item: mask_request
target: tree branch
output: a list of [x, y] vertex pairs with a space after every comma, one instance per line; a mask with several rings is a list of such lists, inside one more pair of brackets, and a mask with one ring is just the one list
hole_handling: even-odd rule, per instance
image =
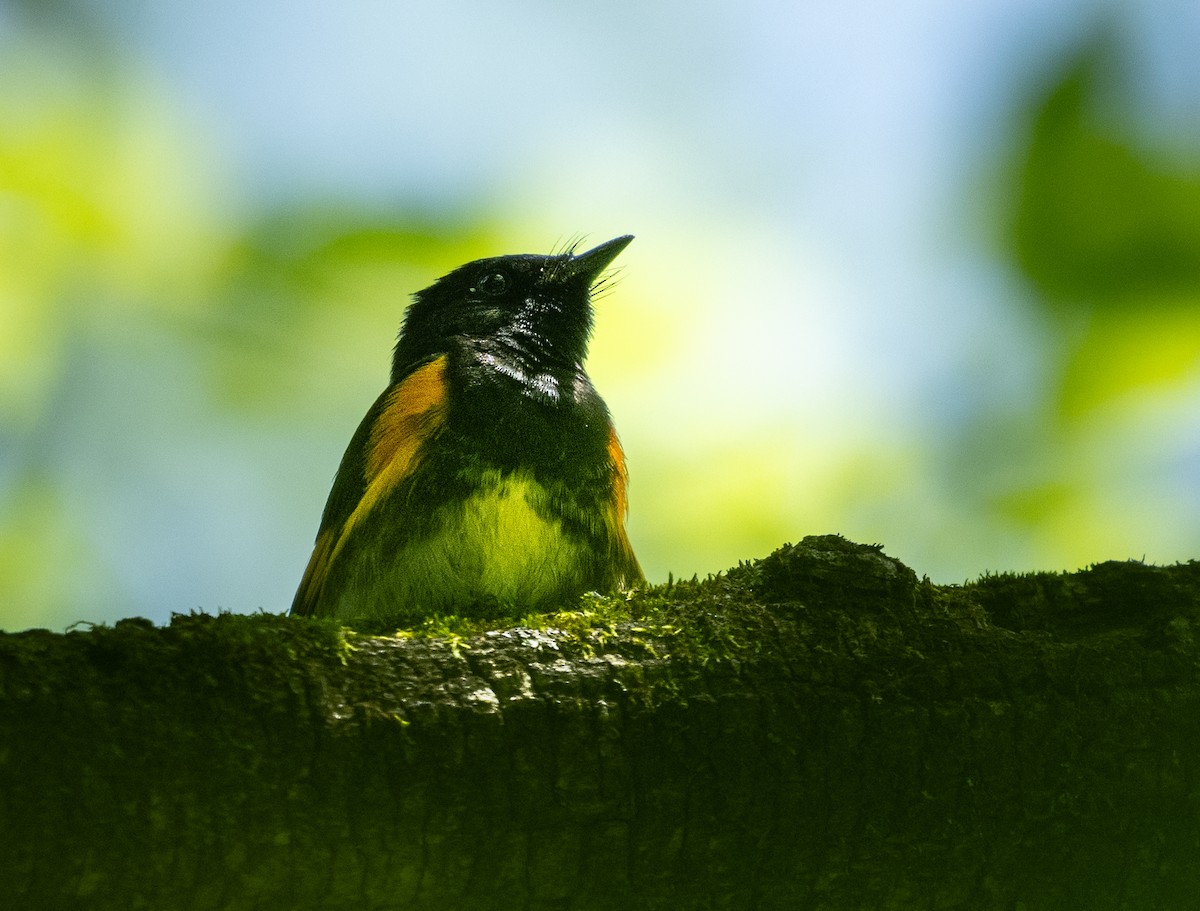
[[931, 585], [879, 550], [831, 537], [811, 538], [706, 582], [661, 586], [625, 602], [595, 600], [591, 613], [558, 616], [559, 628], [497, 630], [466, 639], [355, 635], [326, 622], [267, 615], [178, 616], [164, 629], [139, 620], [62, 635], [39, 631], [0, 636], [0, 908], [491, 909], [1184, 908], [1200, 896], [1200, 645], [1200, 567], [1105, 563], [1075, 574], [988, 577], [965, 587]]

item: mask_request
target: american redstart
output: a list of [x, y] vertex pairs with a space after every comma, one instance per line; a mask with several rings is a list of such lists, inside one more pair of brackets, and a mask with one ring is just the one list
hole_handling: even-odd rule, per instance
[[592, 590], [606, 592], [633, 587], [644, 578], [625, 531], [627, 473], [623, 451], [606, 406], [583, 368], [593, 321], [592, 298], [604, 270], [633, 238], [623, 235], [581, 254], [514, 255], [483, 259], [459, 267], [412, 297], [394, 351], [390, 385], [373, 404], [350, 441], [323, 512], [315, 547], [291, 608], [292, 614], [336, 617], [350, 621], [414, 622], [435, 614], [548, 608]]

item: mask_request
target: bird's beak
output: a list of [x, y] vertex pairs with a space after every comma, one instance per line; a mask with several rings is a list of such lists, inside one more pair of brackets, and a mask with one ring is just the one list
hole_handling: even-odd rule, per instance
[[587, 278], [589, 286], [595, 281], [600, 274], [623, 250], [633, 239], [633, 235], [624, 235], [601, 244], [585, 252], [572, 257], [567, 267], [567, 275], [571, 277], [583, 276]]

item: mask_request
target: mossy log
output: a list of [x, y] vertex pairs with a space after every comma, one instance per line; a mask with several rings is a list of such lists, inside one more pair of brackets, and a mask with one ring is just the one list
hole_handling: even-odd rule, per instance
[[988, 577], [964, 586], [934, 586], [880, 550], [831, 537], [811, 538], [706, 582], [676, 584], [527, 626], [463, 636], [362, 635], [322, 622], [271, 615], [179, 616], [163, 629], [139, 620], [64, 634], [35, 631], [0, 636], [0, 907], [42, 909], [619, 909], [1178, 909], [1200, 907], [1200, 564], [1104, 563], [1078, 573]]

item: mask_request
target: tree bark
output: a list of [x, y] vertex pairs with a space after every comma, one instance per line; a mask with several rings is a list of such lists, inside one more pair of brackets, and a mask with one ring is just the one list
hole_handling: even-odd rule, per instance
[[621, 909], [1179, 909], [1200, 907], [1200, 564], [1103, 563], [1081, 573], [986, 577], [967, 586], [934, 586], [879, 550], [830, 536], [809, 539], [709, 581], [662, 586], [630, 599], [631, 619], [609, 625], [503, 629], [466, 639], [356, 635], [325, 622], [270, 615], [178, 616], [163, 629], [137, 619], [66, 635], [35, 631], [0, 636], [0, 908], [43, 909]]

